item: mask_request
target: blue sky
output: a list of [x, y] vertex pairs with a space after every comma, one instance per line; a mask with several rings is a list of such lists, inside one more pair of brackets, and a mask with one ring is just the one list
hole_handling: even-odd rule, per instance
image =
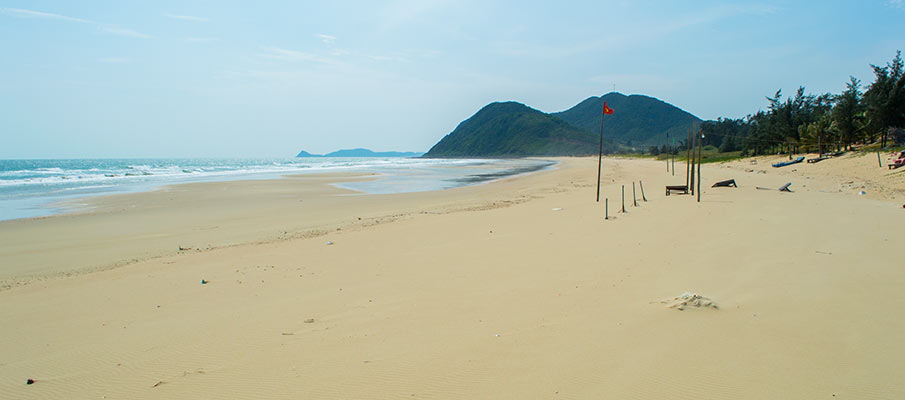
[[0, 158], [195, 157], [291, 156], [303, 149], [317, 154], [354, 146], [382, 150], [425, 151], [488, 102], [515, 100], [546, 112], [563, 111], [586, 98], [613, 91], [654, 96], [704, 118], [741, 117], [766, 107], [765, 98], [780, 89], [789, 95], [802, 85], [811, 93], [840, 92], [851, 74], [868, 84], [874, 79], [869, 64], [886, 65], [904, 45], [905, 5], [902, 0], [785, 2], [741, 1], [592, 1], [588, 2], [431, 0], [349, 1], [0, 1]]

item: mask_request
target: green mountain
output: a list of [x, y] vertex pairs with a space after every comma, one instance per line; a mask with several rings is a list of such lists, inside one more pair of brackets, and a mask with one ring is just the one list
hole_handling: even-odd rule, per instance
[[626, 152], [654, 145], [659, 146], [666, 143], [667, 134], [678, 144], [686, 139], [688, 130], [693, 122], [699, 125], [702, 121], [693, 115], [658, 99], [641, 95], [627, 96], [614, 92], [598, 97], [591, 97], [565, 111], [547, 114], [516, 102], [491, 103], [463, 122], [431, 148], [423, 157], [502, 157], [588, 155], [597, 153], [599, 144], [600, 120], [604, 100], [613, 111], [604, 121], [604, 153]]
[[588, 155], [597, 153], [599, 137], [569, 124], [559, 118], [531, 108], [516, 102], [498, 102], [489, 104], [461, 123], [449, 134], [444, 137], [427, 152], [424, 157], [449, 158], [460, 157], [508, 157], [568, 155]]
[[686, 140], [688, 130], [694, 121], [700, 127], [701, 119], [679, 108], [655, 98], [642, 95], [634, 95], [626, 96], [620, 93], [612, 92], [602, 96], [589, 98], [565, 111], [551, 114], [579, 128], [599, 135], [603, 102], [607, 102], [608, 107], [614, 110], [613, 114], [607, 116], [604, 122], [604, 137], [630, 147], [641, 148], [652, 145], [659, 146], [665, 144], [667, 134], [677, 142]]

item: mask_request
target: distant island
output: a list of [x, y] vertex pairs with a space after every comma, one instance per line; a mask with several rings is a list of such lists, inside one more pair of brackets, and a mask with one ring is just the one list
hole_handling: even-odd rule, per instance
[[360, 148], [353, 149], [345, 149], [336, 151], [323, 155], [312, 154], [303, 150], [295, 157], [402, 157], [409, 158], [420, 157], [424, 153], [414, 152], [398, 152], [394, 151], [384, 152], [375, 152], [368, 149]]
[[568, 156], [597, 154], [600, 143], [600, 118], [604, 100], [615, 111], [604, 123], [604, 153], [628, 152], [644, 146], [665, 145], [667, 135], [678, 140], [685, 140], [687, 132], [693, 122], [700, 124], [701, 119], [679, 108], [655, 98], [641, 95], [626, 96], [620, 93], [613, 92], [599, 97], [591, 97], [564, 111], [556, 113], [545, 113], [516, 102], [491, 103], [463, 122], [431, 148], [424, 156], [434, 158], [479, 157]]

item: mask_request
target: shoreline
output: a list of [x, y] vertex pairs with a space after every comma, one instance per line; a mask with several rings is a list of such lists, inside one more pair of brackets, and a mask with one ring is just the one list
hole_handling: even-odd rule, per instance
[[[53, 204], [63, 212], [53, 215], [0, 221], [0, 257], [18, 268], [0, 271], [0, 291], [47, 280], [109, 270], [145, 261], [187, 252], [206, 251], [229, 247], [323, 236], [332, 231], [379, 224], [383, 221], [398, 218], [400, 212], [391, 206], [394, 196], [399, 196], [402, 210], [416, 208], [421, 195], [432, 202], [446, 197], [441, 193], [460, 189], [477, 188], [503, 180], [523, 177], [556, 168], [557, 162], [551, 162], [529, 170], [506, 170], [492, 178], [447, 189], [393, 193], [369, 193], [340, 186], [344, 183], [376, 180], [380, 174], [367, 171], [293, 174], [276, 179], [193, 182], [159, 186], [152, 190], [85, 197]], [[300, 203], [311, 196], [315, 213], [330, 207], [331, 198], [337, 198], [339, 203], [350, 207], [369, 202], [364, 198], [376, 198], [380, 204], [377, 209], [365, 212], [373, 215], [356, 219], [344, 218], [334, 210], [318, 217], [303, 213], [312, 220], [287, 225], [285, 221], [271, 211], [248, 205], [262, 197], [268, 201], [266, 207], [276, 207], [281, 213], [298, 214], [294, 203], [283, 197], [297, 195]], [[68, 247], [89, 246], [94, 253], [71, 259], [55, 253], [53, 242], [68, 240]], [[194, 215], [186, 215], [185, 210], [200, 211], [199, 206], [218, 202], [216, 211], [207, 210]], [[120, 252], [100, 248], [99, 241], [110, 247], [129, 246]], [[87, 224], [97, 231], [82, 238], [83, 226]], [[197, 231], [175, 236], [173, 231]], [[248, 224], [235, 224], [236, 219], [249, 220]], [[254, 192], [247, 196], [235, 195], [248, 190]], [[66, 267], [57, 267], [61, 260], [65, 259]], [[170, 220], [169, 225], [159, 222]]]
[[[155, 191], [167, 186], [183, 184], [282, 179], [288, 176], [314, 174], [375, 174], [380, 177], [379, 182], [372, 184], [349, 182], [347, 189], [363, 192], [385, 194], [437, 190], [477, 183], [488, 178], [461, 175], [471, 167], [496, 172], [498, 177], [517, 174], [526, 169], [543, 169], [543, 165], [523, 166], [513, 165], [513, 160], [491, 159], [429, 160], [406, 158], [325, 158], [308, 163], [294, 159], [213, 159], [207, 160], [185, 159], [147, 159], [81, 160], [43, 160], [45, 165], [29, 165], [30, 169], [5, 171], [0, 189], [0, 205], [5, 209], [0, 215], [1, 221], [52, 216], [72, 212], [66, 205], [79, 203], [88, 198]], [[127, 171], [124, 177], [114, 172], [122, 172]], [[519, 162], [530, 162], [526, 157]], [[184, 169], [181, 163], [190, 163]]]

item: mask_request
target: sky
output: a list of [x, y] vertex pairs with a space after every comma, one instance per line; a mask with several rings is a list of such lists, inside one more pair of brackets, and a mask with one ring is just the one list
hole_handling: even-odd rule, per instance
[[614, 91], [656, 97], [704, 119], [740, 118], [767, 107], [766, 98], [779, 89], [790, 95], [801, 85], [810, 93], [840, 93], [852, 75], [867, 85], [874, 80], [871, 64], [886, 65], [904, 45], [905, 2], [901, 0], [834, 1], [516, 1], [454, 0], [338, 1], [82, 1], [0, 0], [0, 158], [267, 157], [292, 157], [301, 150], [321, 154], [339, 149], [361, 147], [379, 151], [425, 151], [483, 106], [494, 101], [518, 101], [545, 112], [563, 111], [587, 98]]

